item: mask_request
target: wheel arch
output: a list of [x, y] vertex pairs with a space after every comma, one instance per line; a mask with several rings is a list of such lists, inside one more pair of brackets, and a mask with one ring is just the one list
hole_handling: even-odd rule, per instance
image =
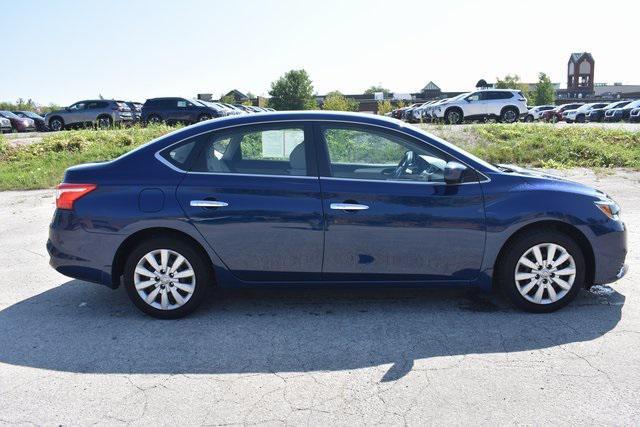
[[[579, 246], [584, 256], [586, 265], [585, 282], [586, 287], [590, 287], [594, 283], [595, 271], [595, 256], [592, 245], [586, 236], [575, 226], [559, 220], [541, 220], [523, 226], [512, 233], [502, 246], [493, 264], [493, 271], [496, 272], [499, 267], [499, 264], [504, 257], [505, 252], [514, 241], [522, 235], [533, 230], [539, 229], [544, 230], [554, 229], [572, 238]], [[496, 276], [494, 273], [493, 278], [494, 287], [497, 283]]]
[[52, 120], [57, 119], [61, 121], [63, 125], [66, 123], [62, 116], [61, 116], [57, 114], [56, 115], [52, 115], [52, 116], [47, 118], [47, 122], [48, 126], [50, 124]]
[[138, 244], [146, 239], [154, 237], [169, 237], [181, 240], [193, 246], [205, 259], [209, 260], [209, 266], [211, 275], [214, 279], [214, 285], [216, 281], [215, 271], [209, 255], [201, 243], [188, 234], [182, 231], [170, 228], [162, 227], [153, 227], [140, 230], [127, 237], [119, 246], [114, 256], [111, 268], [111, 273], [112, 287], [117, 288], [120, 284], [120, 279], [124, 271], [125, 264], [128, 256], [131, 252]]

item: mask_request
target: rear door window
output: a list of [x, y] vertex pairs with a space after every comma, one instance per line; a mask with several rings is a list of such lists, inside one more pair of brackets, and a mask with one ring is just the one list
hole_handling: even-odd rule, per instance
[[306, 137], [311, 134], [309, 125], [287, 123], [250, 126], [216, 132], [212, 133], [199, 143], [202, 147], [191, 165], [191, 171], [211, 173], [269, 175], [290, 176], [305, 176], [313, 174], [315, 170], [315, 161], [309, 152], [311, 138]]

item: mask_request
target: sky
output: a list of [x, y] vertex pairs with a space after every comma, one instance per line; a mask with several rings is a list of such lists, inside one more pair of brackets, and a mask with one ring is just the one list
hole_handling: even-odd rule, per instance
[[196, 0], [146, 1], [0, 0], [0, 102], [31, 98], [39, 103], [67, 105], [79, 100], [99, 97], [140, 101], [157, 96], [195, 97], [197, 93], [213, 93], [215, 97], [234, 88], [258, 95], [268, 95], [270, 83], [290, 69], [306, 69], [319, 95], [336, 89], [346, 94], [361, 93], [369, 86], [381, 84], [395, 92], [416, 92], [432, 80], [445, 91], [470, 90], [481, 77], [488, 81], [515, 72], [526, 82], [535, 82], [540, 71], [550, 74], [552, 80], [566, 86], [566, 65], [571, 52], [589, 51], [595, 59], [595, 82], [640, 84], [640, 58], [638, 40], [640, 1], [528, 1], [324, 0], [308, 1], [282, 0], [200, 1]]

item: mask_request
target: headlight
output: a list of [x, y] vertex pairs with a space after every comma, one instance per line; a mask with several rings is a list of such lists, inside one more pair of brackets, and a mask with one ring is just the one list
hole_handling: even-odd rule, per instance
[[612, 200], [602, 200], [594, 202], [600, 211], [601, 211], [610, 219], [615, 220], [619, 220], [620, 209], [619, 205]]

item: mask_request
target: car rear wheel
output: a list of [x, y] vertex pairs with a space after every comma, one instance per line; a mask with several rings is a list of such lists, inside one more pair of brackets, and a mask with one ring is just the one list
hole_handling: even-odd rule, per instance
[[505, 108], [501, 113], [500, 117], [500, 121], [504, 123], [513, 123], [517, 121], [518, 119], [519, 113], [517, 109], [513, 108]]
[[459, 124], [462, 122], [463, 118], [463, 112], [458, 109], [452, 109], [448, 111], [447, 111], [445, 115], [445, 122], [448, 124]]
[[534, 120], [533, 116], [530, 114], [529, 114], [525, 116], [524, 121], [528, 123], [533, 122]]
[[57, 117], [53, 118], [49, 121], [49, 126], [52, 131], [60, 131], [64, 129], [64, 123], [62, 119]]
[[162, 123], [162, 121], [161, 117], [155, 114], [151, 114], [147, 119], [147, 122], [153, 124], [158, 124]]
[[527, 311], [539, 313], [554, 311], [568, 304], [584, 286], [586, 265], [582, 251], [576, 242], [568, 236], [557, 231], [544, 231], [540, 230], [524, 234], [511, 243], [504, 251], [504, 258], [501, 262], [498, 271], [498, 277], [502, 290], [513, 302], [517, 306]]
[[183, 317], [195, 311], [205, 298], [212, 281], [208, 260], [190, 244], [179, 240], [166, 238], [153, 238], [138, 245], [130, 254], [125, 265], [124, 274], [124, 284], [129, 297], [138, 309], [154, 317], [164, 319], [171, 319]]
[[106, 116], [101, 116], [97, 118], [96, 124], [99, 129], [105, 129], [110, 128], [112, 124], [112, 120], [110, 117]]

